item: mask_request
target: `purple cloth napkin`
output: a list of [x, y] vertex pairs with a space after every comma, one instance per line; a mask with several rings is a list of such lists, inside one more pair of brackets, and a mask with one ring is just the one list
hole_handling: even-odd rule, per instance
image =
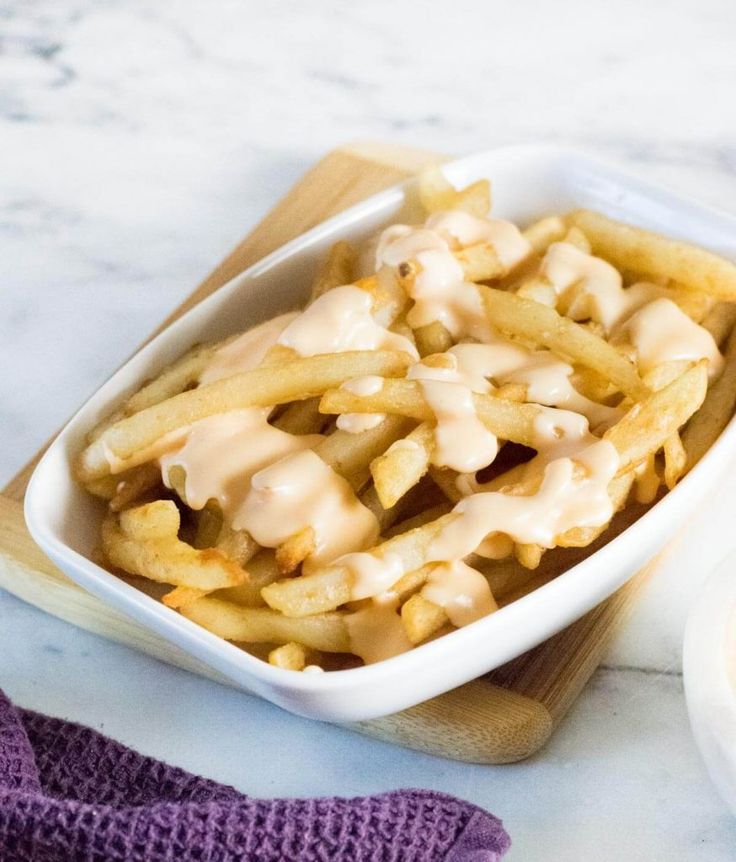
[[421, 862], [497, 862], [511, 843], [499, 820], [475, 806], [444, 794], [419, 790], [407, 790], [354, 799], [344, 798], [255, 800], [232, 789], [139, 754], [88, 728], [14, 707], [0, 691], [0, 859], [6, 862], [204, 862]]

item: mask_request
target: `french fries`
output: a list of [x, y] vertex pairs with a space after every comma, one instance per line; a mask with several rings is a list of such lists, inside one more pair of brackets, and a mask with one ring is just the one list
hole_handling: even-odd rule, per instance
[[167, 449], [156, 451], [155, 447], [162, 439], [200, 419], [222, 412], [239, 408], [265, 406], [313, 397], [351, 378], [367, 375], [393, 376], [404, 372], [412, 360], [407, 354], [384, 351], [358, 351], [351, 353], [320, 355], [283, 362], [277, 375], [267, 367], [241, 373], [179, 394], [167, 400], [164, 406], [156, 404], [117, 422], [107, 429], [82, 452], [77, 467], [78, 476], [83, 483], [114, 472], [110, 462], [131, 467], [153, 459]]
[[342, 285], [353, 283], [356, 266], [356, 252], [350, 244], [344, 241], [339, 241], [331, 247], [322, 266], [318, 271], [312, 286], [311, 301], [315, 300], [329, 290]]
[[220, 637], [240, 643], [269, 643], [286, 644], [295, 641], [309, 648], [326, 652], [350, 652], [350, 642], [343, 615], [339, 613], [321, 614], [305, 619], [293, 619], [274, 612], [267, 608], [249, 608], [218, 599], [206, 597], [185, 605], [181, 610], [182, 615]]
[[682, 433], [682, 442], [687, 456], [685, 471], [692, 469], [715, 441], [731, 419], [736, 407], [736, 328], [731, 333], [725, 355], [726, 363], [721, 375], [708, 391], [701, 409], [692, 418]]
[[704, 292], [717, 299], [732, 301], [736, 300], [736, 265], [706, 250], [687, 243], [663, 237], [655, 233], [610, 219], [601, 214], [587, 210], [579, 210], [569, 214], [568, 223], [581, 229], [588, 238], [594, 252], [620, 268], [630, 269], [648, 278], [671, 280], [692, 289]]
[[[519, 232], [499, 220], [483, 223], [491, 206], [491, 184], [483, 179], [457, 190], [436, 167], [419, 179], [418, 196], [428, 213], [450, 213], [421, 227], [397, 226], [386, 242], [402, 241], [397, 254], [380, 257], [378, 271], [356, 280], [369, 255], [343, 241], [333, 244], [311, 287], [312, 312], [330, 305], [329, 291], [351, 283], [372, 298], [347, 290], [332, 294], [334, 307], [352, 293], [363, 317], [338, 310], [323, 328], [340, 327], [343, 353], [329, 353], [318, 319], [309, 335], [315, 350], [291, 347], [275, 335], [258, 367], [219, 379], [207, 374], [216, 352], [229, 341], [195, 347], [149, 382], [92, 430], [75, 464], [78, 480], [108, 507], [100, 532], [107, 565], [169, 587], [162, 603], [221, 638], [241, 644], [276, 668], [297, 672], [327, 670], [381, 660], [454, 630], [535, 589], [605, 543], [678, 482], [714, 442], [736, 410], [736, 265], [704, 250], [583, 210], [543, 218]], [[622, 315], [635, 314], [640, 297], [671, 299], [691, 320], [676, 314], [686, 331], [699, 324], [725, 352], [725, 364], [688, 344], [649, 360], [641, 351], [641, 334], [585, 319], [589, 299], [621, 303]], [[542, 261], [553, 243], [563, 243], [579, 277], [571, 282], [578, 296], [590, 289], [571, 320]], [[452, 353], [439, 357], [432, 386], [407, 374], [417, 355], [385, 349], [387, 330], [401, 334], [424, 357]], [[448, 440], [463, 452], [490, 430], [493, 452], [474, 473], [455, 472], [467, 468], [442, 455]], [[207, 461], [190, 441], [212, 420], [228, 431], [210, 438]], [[231, 474], [231, 446], [257, 453], [253, 468]], [[543, 362], [542, 348], [574, 367], [562, 381]], [[577, 495], [569, 518], [554, 519], [563, 492]], [[520, 353], [524, 364], [521, 382], [502, 369]], [[568, 393], [568, 376], [578, 400], [551, 400], [550, 391]], [[605, 412], [589, 429], [590, 400]], [[342, 333], [352, 334], [359, 346], [344, 348]], [[347, 537], [339, 553], [324, 541]], [[431, 315], [415, 309], [429, 294]], [[537, 530], [537, 521], [549, 519], [555, 529]], [[587, 283], [603, 270], [609, 282]], [[445, 380], [457, 388], [435, 395]], [[453, 435], [440, 428], [451, 416]], [[435, 251], [445, 263], [433, 271]], [[650, 283], [621, 292], [622, 284]], [[606, 283], [618, 290], [605, 298]]]
[[646, 397], [648, 390], [641, 380], [634, 365], [605, 340], [579, 324], [561, 315], [554, 309], [517, 295], [480, 285], [479, 289], [490, 323], [501, 331], [550, 350], [576, 364], [593, 369], [611, 382], [620, 391], [634, 399]]
[[176, 538], [181, 523], [176, 505], [169, 501], [159, 501], [137, 508], [124, 511], [117, 520], [112, 514], [102, 524], [102, 542], [104, 553], [111, 564], [128, 572], [159, 582], [208, 591], [243, 583], [248, 578], [243, 568], [216, 549], [198, 550]]
[[456, 209], [463, 210], [478, 217], [487, 216], [491, 206], [491, 188], [488, 180], [479, 180], [460, 190], [456, 190], [446, 178], [439, 167], [426, 168], [420, 175], [418, 183], [420, 201], [427, 213]]

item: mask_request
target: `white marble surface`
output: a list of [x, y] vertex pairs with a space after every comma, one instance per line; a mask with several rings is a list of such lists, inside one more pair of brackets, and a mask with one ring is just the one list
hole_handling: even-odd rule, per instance
[[[570, 143], [717, 205], [736, 209], [736, 122], [732, 108], [736, 63], [733, 40], [736, 11], [731, 0], [608, 3], [574, 0], [565, 3], [457, 1], [450, 6], [420, 2], [253, 2], [13, 0], [0, 5], [0, 243], [0, 480], [8, 477], [323, 151], [346, 140], [375, 138], [460, 153], [521, 140]], [[736, 826], [712, 790], [689, 735], [679, 672], [682, 631], [689, 604], [710, 567], [736, 543], [732, 527], [736, 482], [729, 473], [718, 498], [702, 510], [651, 586], [599, 672], [548, 749], [527, 763], [501, 768], [474, 767], [433, 759], [289, 716], [264, 703], [179, 672], [57, 621], [0, 594], [0, 683], [18, 703], [93, 725], [138, 748], [258, 794], [362, 793], [403, 785], [433, 787], [476, 800], [503, 817], [516, 842], [510, 860], [733, 859]]]

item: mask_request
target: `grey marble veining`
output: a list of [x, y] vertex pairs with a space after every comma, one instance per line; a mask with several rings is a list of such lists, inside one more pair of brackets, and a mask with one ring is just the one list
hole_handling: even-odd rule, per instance
[[[0, 482], [17, 468], [320, 155], [341, 142], [359, 139], [389, 140], [459, 154], [511, 142], [546, 141], [574, 145], [717, 206], [736, 210], [735, 7], [731, 0], [511, 2], [459, 0], [449, 5], [401, 0], [351, 3], [328, 0], [201, 2], [193, 0], [9, 0], [0, 11]], [[437, 787], [475, 799], [503, 815], [516, 839], [515, 859], [730, 859], [736, 842], [734, 828], [708, 783], [689, 737], [679, 675], [680, 645], [686, 612], [709, 567], [728, 551], [736, 482], [729, 479], [714, 504], [702, 511], [647, 591], [599, 674], [550, 748], [526, 765], [493, 770], [449, 764], [287, 716], [272, 707], [163, 666], [50, 619], [7, 596], [0, 596], [0, 684], [24, 704], [91, 723], [138, 747], [257, 793], [359, 793], [403, 783]], [[251, 736], [259, 742], [250, 748], [237, 741]], [[142, 721], [137, 703], [148, 704]]]

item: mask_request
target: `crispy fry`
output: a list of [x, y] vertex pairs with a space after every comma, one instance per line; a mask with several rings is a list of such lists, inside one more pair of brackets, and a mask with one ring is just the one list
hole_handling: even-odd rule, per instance
[[616, 446], [620, 456], [619, 474], [633, 468], [651, 454], [659, 450], [668, 438], [680, 428], [700, 407], [705, 397], [707, 386], [707, 363], [703, 361], [660, 390], [652, 394], [642, 402], [633, 406], [618, 423], [606, 432], [604, 437]]
[[488, 180], [479, 180], [460, 190], [456, 190], [446, 178], [441, 168], [437, 166], [433, 166], [422, 171], [418, 180], [419, 197], [422, 205], [428, 213], [452, 209], [460, 209], [479, 217], [485, 217], [491, 209], [491, 189]]
[[561, 315], [554, 309], [519, 296], [480, 285], [479, 289], [491, 324], [504, 332], [532, 342], [538, 346], [544, 346], [572, 362], [595, 370], [611, 381], [621, 392], [637, 400], [646, 397], [648, 391], [639, 376], [634, 365], [607, 342], [584, 327]]
[[632, 270], [648, 278], [672, 280], [695, 290], [700, 290], [722, 300], [736, 300], [736, 265], [704, 249], [610, 219], [599, 213], [586, 210], [578, 210], [567, 215], [568, 223], [582, 229], [591, 243], [593, 252], [619, 267]]
[[137, 574], [152, 580], [179, 586], [210, 590], [242, 583], [247, 577], [244, 569], [215, 549], [198, 550], [178, 539], [179, 515], [175, 505], [168, 500], [121, 512], [119, 524], [114, 516], [108, 516], [102, 524], [102, 540], [104, 552], [111, 563], [133, 574]]
[[347, 241], [339, 241], [331, 246], [326, 258], [316, 274], [311, 291], [311, 301], [313, 301], [329, 290], [339, 286], [353, 283], [357, 256], [353, 247]]
[[223, 527], [223, 517], [221, 507], [214, 501], [209, 501], [203, 509], [197, 513], [197, 521], [195, 537], [193, 544], [195, 548], [202, 549], [215, 546], [222, 531]]
[[273, 420], [272, 424], [281, 430], [291, 434], [300, 435], [319, 433], [323, 430], [325, 423], [325, 416], [319, 412], [319, 398], [311, 398], [303, 401], [295, 401], [289, 404], [277, 418]]
[[[402, 415], [424, 422], [434, 422], [434, 415], [424, 399], [420, 385], [417, 381], [402, 379], [386, 379], [380, 391], [369, 395], [361, 395], [342, 389], [332, 389], [325, 393], [320, 404], [320, 411], [328, 413], [388, 413]], [[483, 423], [497, 436], [506, 440], [511, 440], [532, 447], [537, 439], [535, 424], [543, 409], [537, 405], [505, 400], [494, 395], [473, 393], [473, 400], [477, 414]]]
[[134, 468], [125, 474], [116, 476], [118, 480], [114, 496], [110, 499], [109, 506], [111, 511], [118, 512], [136, 502], [140, 501], [147, 493], [155, 490], [161, 486], [161, 472], [156, 464], [145, 464]]
[[724, 302], [717, 302], [703, 320], [701, 324], [712, 336], [719, 347], [724, 343], [736, 324], [736, 304]]
[[307, 526], [290, 537], [276, 549], [275, 556], [277, 566], [282, 576], [294, 572], [298, 567], [316, 548], [315, 533], [313, 527]]
[[228, 640], [244, 643], [271, 643], [284, 644], [295, 641], [309, 648], [327, 652], [350, 652], [350, 641], [343, 614], [337, 613], [324, 614], [298, 619], [289, 618], [266, 608], [248, 608], [218, 599], [206, 597], [184, 606], [181, 611], [184, 616], [213, 633]]
[[387, 509], [393, 506], [410, 488], [415, 486], [427, 472], [434, 444], [434, 429], [430, 423], [423, 422], [405, 438], [396, 441], [386, 451], [371, 462], [370, 470], [381, 504]]
[[541, 219], [535, 222], [524, 230], [523, 234], [532, 247], [533, 251], [539, 255], [543, 255], [552, 243], [562, 240], [567, 231], [567, 227], [563, 219], [558, 216], [550, 216]]
[[687, 455], [686, 473], [693, 468], [716, 440], [732, 418], [736, 404], [736, 328], [730, 335], [725, 353], [725, 365], [721, 375], [709, 389], [701, 408], [690, 420], [683, 432], [682, 439]]
[[246, 530], [234, 530], [228, 523], [223, 523], [220, 530], [215, 544], [216, 548], [228, 557], [243, 566], [251, 560], [260, 549], [258, 545]]
[[569, 244], [573, 245], [581, 251], [587, 254], [591, 254], [591, 247], [590, 243], [582, 230], [574, 226], [569, 228], [569, 229], [565, 235], [563, 241]]
[[416, 344], [420, 357], [446, 352], [453, 344], [452, 336], [445, 326], [439, 321], [435, 321], [419, 328], [415, 332]]
[[665, 483], [668, 489], [671, 491], [684, 473], [687, 461], [687, 454], [684, 447], [679, 433], [674, 433], [668, 437], [664, 444], [664, 458], [665, 462], [664, 477]]
[[412, 422], [399, 415], [388, 415], [379, 425], [358, 434], [337, 430], [327, 437], [315, 447], [315, 451], [325, 462], [350, 483], [354, 490], [360, 489], [370, 477], [369, 466], [373, 460], [395, 441], [411, 428]]
[[189, 587], [178, 586], [163, 596], [161, 600], [163, 604], [172, 609], [179, 609], [207, 595], [208, 591]]
[[295, 671], [302, 671], [307, 663], [307, 650], [303, 645], [295, 642], [289, 642], [271, 651], [268, 657], [269, 664], [283, 669]]
[[514, 554], [519, 563], [526, 569], [534, 570], [540, 565], [541, 559], [545, 549], [538, 545], [534, 544], [521, 544], [517, 543], [514, 547]]
[[152, 459], [161, 454], [155, 444], [166, 446], [165, 438], [195, 421], [220, 412], [252, 406], [266, 406], [312, 397], [353, 377], [375, 374], [386, 376], [402, 373], [412, 361], [408, 354], [386, 351], [356, 351], [339, 354], [327, 354], [292, 360], [283, 364], [277, 376], [267, 367], [250, 370], [179, 394], [161, 404], [154, 405], [116, 423], [101, 434], [99, 438], [84, 450], [77, 464], [77, 471], [81, 481], [88, 481], [113, 472], [113, 467], [122, 463], [127, 468]]
[[[268, 605], [287, 616], [300, 617], [333, 609], [350, 601], [351, 595], [352, 579], [348, 569], [336, 563], [310, 575], [272, 584], [262, 590], [262, 595]], [[419, 569], [427, 562], [426, 554], [433, 539], [441, 529], [456, 516], [449, 514], [434, 521], [384, 541], [379, 547], [381, 556], [391, 553], [402, 558], [404, 571]]]
[[449, 620], [443, 608], [425, 598], [419, 593], [414, 593], [404, 604], [401, 609], [401, 617], [407, 636], [413, 645], [419, 644], [448, 624]]

